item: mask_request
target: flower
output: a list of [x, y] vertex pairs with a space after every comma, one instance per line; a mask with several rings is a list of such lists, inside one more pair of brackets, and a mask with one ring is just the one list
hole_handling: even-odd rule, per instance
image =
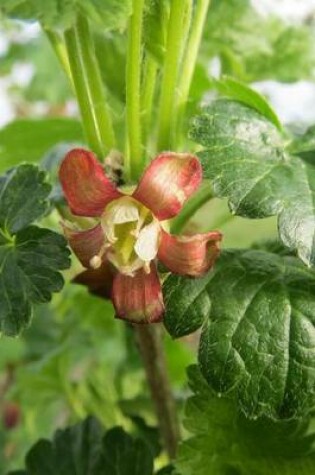
[[[74, 215], [98, 218], [97, 225], [87, 230], [77, 230], [64, 225], [64, 232], [73, 251], [87, 270], [78, 278], [79, 283], [85, 281], [96, 293], [106, 295], [110, 292], [117, 318], [139, 323], [158, 322], [163, 318], [164, 306], [160, 283], [156, 265], [158, 259], [173, 273], [195, 277], [203, 274], [211, 268], [219, 252], [218, 243], [222, 237], [217, 231], [189, 236], [176, 236], [168, 233], [164, 222], [177, 215], [186, 201], [198, 188], [202, 179], [201, 165], [195, 156], [184, 153], [165, 152], [156, 157], [147, 168], [134, 192], [130, 195], [119, 190], [105, 174], [102, 166], [91, 152], [83, 149], [73, 149], [66, 156], [61, 165], [59, 175], [62, 187], [69, 206]], [[111, 290], [102, 285], [102, 279], [108, 279], [109, 267], [116, 268]]]

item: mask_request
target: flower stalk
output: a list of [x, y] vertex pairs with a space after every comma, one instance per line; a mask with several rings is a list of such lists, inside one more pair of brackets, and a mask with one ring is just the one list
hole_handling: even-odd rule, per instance
[[168, 376], [167, 367], [163, 345], [162, 332], [162, 327], [156, 324], [151, 326], [143, 325], [135, 325], [136, 338], [144, 366], [153, 402], [155, 406], [160, 432], [170, 459], [175, 458], [179, 435], [179, 427], [177, 418], [175, 401], [171, 389], [170, 382]]

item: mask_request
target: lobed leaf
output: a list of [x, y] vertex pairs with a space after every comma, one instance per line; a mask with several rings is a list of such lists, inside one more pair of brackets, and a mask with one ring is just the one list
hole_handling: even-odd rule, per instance
[[230, 207], [233, 213], [250, 218], [260, 218], [273, 215], [278, 215], [279, 234], [282, 242], [291, 249], [296, 250], [300, 258], [308, 265], [315, 263], [315, 167], [298, 156], [289, 154], [285, 138], [270, 121], [253, 109], [238, 102], [226, 100], [219, 100], [204, 109], [203, 113], [194, 119], [190, 133], [192, 139], [205, 147], [199, 154], [203, 165], [205, 177], [209, 178], [217, 197], [228, 197]]
[[32, 165], [21, 165], [0, 177], [0, 331], [11, 336], [17, 335], [24, 328], [28, 325], [31, 317], [33, 304], [46, 302], [50, 300], [53, 292], [59, 292], [63, 286], [63, 279], [59, 271], [70, 266], [69, 254], [64, 237], [49, 230], [30, 225], [33, 221], [39, 218], [47, 211], [48, 203], [47, 198], [51, 188], [45, 181], [45, 174]]
[[104, 430], [96, 419], [90, 417], [82, 422], [55, 433], [52, 441], [44, 439], [38, 441], [28, 453], [26, 457], [26, 475], [71, 475], [153, 475], [153, 459], [151, 453], [142, 440], [133, 438], [120, 427], [115, 427], [104, 434]]
[[187, 335], [202, 325], [202, 331], [199, 350], [199, 363], [202, 373], [212, 388], [219, 394], [233, 393], [244, 413], [251, 417], [265, 415], [277, 418], [299, 417], [312, 409], [315, 399], [315, 274], [294, 257], [277, 255], [268, 252], [252, 250], [231, 250], [223, 252], [216, 265], [214, 270], [203, 277], [195, 280], [173, 275], [167, 279], [163, 289], [166, 306], [165, 325], [170, 334], [176, 338]]
[[207, 385], [196, 367], [189, 367], [188, 372], [191, 387], [193, 394], [187, 402], [185, 411], [186, 417], [184, 423], [186, 428], [192, 435], [180, 445], [176, 465], [181, 475], [207, 475], [211, 474], [220, 475], [310, 475], [313, 471], [315, 460], [314, 444], [315, 434], [309, 432], [310, 420], [285, 422], [274, 422], [265, 418], [250, 421], [237, 411], [234, 400], [216, 397]]
[[131, 0], [88, 0], [64, 0], [61, 2], [57, 0], [0, 0], [0, 11], [6, 15], [19, 20], [38, 21], [46, 28], [56, 30], [70, 28], [75, 22], [78, 14], [82, 14], [87, 17], [96, 24], [107, 30], [121, 29], [125, 27], [128, 18], [132, 11]]

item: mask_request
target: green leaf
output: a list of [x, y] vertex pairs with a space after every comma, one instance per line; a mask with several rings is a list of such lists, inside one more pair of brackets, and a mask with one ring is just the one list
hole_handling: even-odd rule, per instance
[[219, 92], [224, 96], [230, 97], [234, 100], [242, 103], [254, 109], [269, 120], [272, 123], [281, 131], [282, 127], [280, 121], [275, 112], [265, 98], [259, 93], [245, 84], [238, 80], [226, 76], [214, 81], [214, 85]]
[[300, 79], [314, 78], [314, 30], [311, 23], [306, 22], [302, 25], [290, 26], [283, 20], [272, 15], [263, 16], [258, 13], [249, 0], [212, 0], [206, 25], [203, 36], [202, 49], [205, 65], [211, 57], [220, 57], [222, 73], [237, 77], [247, 82], [252, 82], [267, 79], [276, 79], [283, 82], [296, 81]]
[[304, 160], [312, 165], [315, 165], [315, 126], [310, 126], [303, 135], [293, 138], [292, 142], [289, 144], [288, 149], [291, 153], [300, 156]]
[[87, 2], [86, 0], [65, 0], [61, 2], [57, 0], [48, 0], [44, 2], [36, 0], [0, 0], [0, 6], [2, 13], [16, 19], [38, 21], [46, 28], [51, 29], [66, 29], [71, 27], [76, 20], [77, 14], [81, 13], [86, 16], [93, 22], [98, 25], [107, 30], [121, 29], [125, 27], [128, 18], [132, 11], [131, 0], [91, 0]]
[[108, 431], [103, 440], [103, 448], [100, 466], [102, 467], [103, 473], [109, 473], [112, 475], [153, 475], [153, 460], [151, 452], [143, 441], [139, 439], [132, 440], [134, 439], [122, 429], [118, 427]]
[[33, 304], [50, 301], [52, 292], [59, 292], [63, 285], [63, 279], [59, 272], [69, 266], [69, 252], [66, 247], [66, 242], [63, 237], [51, 231], [29, 225], [35, 220], [41, 217], [47, 210], [48, 204], [47, 197], [51, 189], [45, 181], [45, 174], [32, 165], [22, 165], [0, 177], [0, 327], [2, 332], [11, 336], [17, 335], [30, 321]]
[[66, 429], [57, 431], [54, 436], [52, 442], [43, 439], [36, 443], [26, 456], [26, 475], [103, 475], [107, 474], [114, 475], [153, 475], [153, 458], [146, 446], [140, 439], [134, 439], [120, 427], [113, 428], [103, 435], [104, 431], [96, 419], [89, 417], [84, 421]]
[[199, 153], [204, 169], [204, 177], [209, 178], [217, 197], [228, 197], [232, 213], [251, 218], [261, 218], [273, 215], [278, 215], [279, 234], [282, 242], [291, 249], [295, 249], [302, 260], [309, 265], [315, 263], [315, 170], [313, 166], [296, 156], [288, 154], [286, 140], [271, 122], [256, 111], [238, 102], [226, 100], [219, 100], [204, 109], [203, 113], [195, 118], [191, 127], [190, 138], [207, 148]]
[[[252, 417], [266, 415], [277, 418], [299, 417], [310, 410], [314, 405], [315, 399], [315, 276], [314, 272], [308, 269], [296, 258], [288, 256], [279, 256], [268, 252], [249, 250], [233, 250], [223, 252], [213, 271], [201, 278], [194, 280], [177, 276], [169, 276], [163, 289], [166, 306], [165, 326], [173, 337], [180, 337], [197, 328], [197, 315], [202, 329], [199, 352], [199, 362], [202, 373], [212, 388], [219, 394], [233, 392], [243, 412]], [[183, 324], [192, 319], [194, 323]]]
[[314, 433], [308, 434], [310, 419], [297, 422], [281, 422], [276, 423], [266, 418], [250, 421], [237, 411], [234, 401], [229, 399], [216, 397], [207, 386], [200, 373], [196, 367], [189, 367], [188, 372], [191, 388], [194, 394], [188, 400], [185, 411], [186, 417], [184, 422], [186, 429], [193, 435], [180, 445], [177, 458], [176, 467], [181, 475], [298, 475], [310, 475], [313, 471], [315, 461], [314, 442]]
[[35, 162], [39, 161], [48, 150], [60, 142], [83, 142], [83, 136], [81, 126], [78, 121], [73, 119], [56, 118], [54, 119], [19, 119], [9, 124], [0, 131], [0, 172], [2, 172], [11, 166], [19, 164], [22, 161]]
[[25, 164], [11, 170], [7, 174], [0, 176], [0, 228], [7, 233], [16, 233], [43, 215], [47, 210], [48, 204], [47, 197], [50, 192], [51, 188], [45, 181], [46, 176], [44, 172], [39, 171], [37, 167]]
[[17, 335], [29, 324], [32, 313], [32, 305], [50, 301], [53, 292], [58, 292], [62, 289], [64, 282], [59, 271], [70, 266], [69, 253], [66, 247], [66, 242], [63, 237], [51, 231], [33, 226], [29, 226], [11, 237], [0, 236], [0, 263], [1, 267], [0, 278], [0, 324], [1, 332], [11, 336]]

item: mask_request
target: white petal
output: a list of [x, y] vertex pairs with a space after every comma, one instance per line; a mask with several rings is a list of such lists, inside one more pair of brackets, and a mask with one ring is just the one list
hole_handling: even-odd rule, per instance
[[129, 222], [137, 221], [139, 218], [139, 211], [137, 206], [129, 197], [125, 197], [118, 200], [117, 204], [113, 205], [109, 212], [113, 224], [121, 224]]
[[140, 232], [135, 245], [134, 249], [139, 258], [145, 261], [150, 261], [156, 257], [158, 250], [159, 239], [160, 231], [160, 225], [158, 221], [154, 221], [143, 228]]
[[115, 234], [115, 225], [120, 224], [131, 222], [135, 222], [139, 220], [139, 211], [137, 206], [135, 202], [129, 197], [124, 197], [118, 199], [107, 207], [101, 219], [101, 223], [103, 230], [106, 235], [108, 240], [113, 243], [117, 240]]

